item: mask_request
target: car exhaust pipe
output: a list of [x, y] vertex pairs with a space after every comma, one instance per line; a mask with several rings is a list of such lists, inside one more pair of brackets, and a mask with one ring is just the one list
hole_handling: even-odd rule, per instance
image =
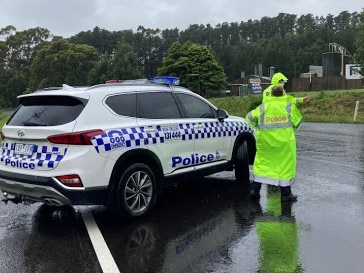
[[45, 204], [52, 206], [64, 206], [65, 204], [65, 203], [59, 200], [52, 198], [45, 198], [43, 199]]
[[[4, 192], [2, 193], [3, 195], [2, 202], [5, 202], [3, 203], [8, 204], [9, 201], [15, 204], [23, 203], [25, 205], [29, 205], [35, 202], [37, 202], [26, 197], [24, 196], [18, 196], [7, 193], [9, 192]], [[65, 203], [57, 199], [53, 198], [44, 198], [43, 200], [45, 204], [52, 206], [62, 206], [66, 205]]]

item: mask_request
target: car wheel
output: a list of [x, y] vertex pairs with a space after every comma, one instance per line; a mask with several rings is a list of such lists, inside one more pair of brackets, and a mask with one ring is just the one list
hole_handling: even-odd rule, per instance
[[134, 163], [125, 170], [121, 177], [119, 181], [118, 190], [118, 203], [127, 216], [133, 217], [137, 217], [142, 216], [150, 212], [154, 205], [156, 201], [157, 194], [156, 183], [156, 177], [152, 170], [146, 165], [142, 163]]
[[245, 184], [249, 184], [249, 164], [248, 151], [247, 142], [245, 141], [238, 146], [236, 150], [235, 167], [235, 175], [237, 182], [241, 182]]

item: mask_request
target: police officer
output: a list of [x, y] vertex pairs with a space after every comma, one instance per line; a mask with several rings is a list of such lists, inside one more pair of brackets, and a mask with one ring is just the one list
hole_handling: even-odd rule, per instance
[[[271, 81], [271, 85], [266, 88], [263, 92], [263, 102], [265, 102], [266, 98], [270, 96], [271, 96], [273, 86], [281, 86], [284, 88], [285, 85], [288, 80], [288, 79], [283, 73], [279, 72], [276, 72], [272, 77]], [[302, 103], [304, 102], [308, 102], [310, 101], [310, 97], [308, 96], [296, 98], [292, 96], [288, 95], [287, 96], [285, 91], [284, 90], [284, 95], [288, 97], [285, 98], [293, 103], [297, 104], [297, 105]]]
[[302, 117], [296, 105], [286, 98], [283, 87], [277, 85], [272, 88], [271, 96], [268, 96], [262, 104], [247, 114], [246, 120], [257, 129], [257, 135], [256, 146], [257, 150], [253, 166], [253, 174], [254, 180], [251, 186], [250, 195], [254, 198], [260, 198], [261, 183], [273, 185], [281, 187], [281, 201], [297, 201], [297, 196], [291, 193], [291, 186], [296, 175], [296, 140], [294, 130], [299, 128], [302, 120]]

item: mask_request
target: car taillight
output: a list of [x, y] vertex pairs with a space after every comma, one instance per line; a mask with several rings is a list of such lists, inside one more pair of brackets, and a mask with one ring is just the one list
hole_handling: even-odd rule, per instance
[[56, 177], [60, 182], [66, 186], [71, 187], [83, 187], [82, 181], [78, 175], [64, 175], [62, 176], [58, 176]]
[[97, 135], [100, 135], [104, 133], [104, 131], [99, 129], [95, 130], [92, 130], [84, 131], [69, 133], [54, 135], [47, 137], [47, 140], [52, 143], [59, 144], [81, 145], [92, 145], [91, 138]]

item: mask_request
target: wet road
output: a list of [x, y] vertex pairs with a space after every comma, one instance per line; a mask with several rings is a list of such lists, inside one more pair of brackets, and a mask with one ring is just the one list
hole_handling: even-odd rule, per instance
[[[115, 263], [116, 272], [126, 273], [133, 272], [221, 272], [243, 273], [258, 272], [357, 273], [364, 272], [364, 196], [364, 125], [326, 124], [305, 123], [297, 133], [298, 157], [297, 178], [292, 190], [299, 196], [299, 201], [290, 206], [281, 206], [278, 192], [273, 188], [263, 187], [260, 202], [253, 202], [244, 196], [243, 189], [234, 182], [233, 173], [226, 172], [198, 181], [190, 181], [182, 186], [171, 188], [164, 193], [152, 214], [142, 219], [132, 221], [120, 219], [117, 214], [107, 211], [101, 207], [77, 207], [65, 211], [50, 212], [43, 206], [36, 204], [29, 206], [10, 204], [0, 204], [0, 272], [113, 272], [111, 264]], [[85, 226], [85, 215], [91, 215], [97, 224], [90, 228], [90, 222]], [[102, 241], [92, 240], [93, 232], [101, 231]], [[99, 253], [100, 246], [104, 245], [108, 248]]]

